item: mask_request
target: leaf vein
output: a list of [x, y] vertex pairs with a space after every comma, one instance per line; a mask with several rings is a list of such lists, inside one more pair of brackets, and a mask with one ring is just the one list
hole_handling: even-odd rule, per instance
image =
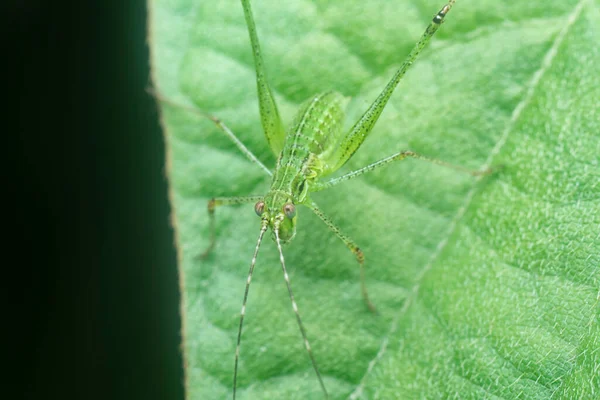
[[[364, 375], [359, 384], [349, 397], [350, 400], [356, 400], [361, 396], [365, 386], [366, 380], [378, 361], [382, 359], [387, 349], [390, 337], [396, 332], [400, 318], [406, 313], [418, 295], [423, 278], [431, 268], [448, 243], [450, 237], [454, 232], [460, 221], [465, 214], [473, 199], [479, 183], [484, 178], [480, 176], [476, 178], [473, 188], [468, 192], [462, 205], [458, 210], [450, 224], [443, 239], [441, 240], [428, 261], [417, 275], [412, 290], [410, 290], [403, 306], [393, 320], [376, 356], [369, 363]], [[565, 24], [542, 60], [540, 68], [534, 74], [528, 85], [524, 98], [519, 102], [513, 111], [511, 117], [498, 141], [479, 170], [484, 170], [489, 168], [494, 158], [499, 154], [523, 111], [529, 104], [545, 72], [550, 68], [559, 48], [570, 29], [578, 18], [587, 0], [580, 0], [568, 18]]]

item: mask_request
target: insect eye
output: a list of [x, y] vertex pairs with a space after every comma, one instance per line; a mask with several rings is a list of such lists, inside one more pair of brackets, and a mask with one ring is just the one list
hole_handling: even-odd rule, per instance
[[265, 208], [265, 204], [264, 201], [258, 201], [255, 205], [255, 211], [258, 216], [262, 216], [263, 213]]
[[294, 204], [290, 203], [286, 203], [283, 207], [283, 211], [286, 216], [286, 217], [291, 219], [295, 217], [296, 213], [296, 209]]

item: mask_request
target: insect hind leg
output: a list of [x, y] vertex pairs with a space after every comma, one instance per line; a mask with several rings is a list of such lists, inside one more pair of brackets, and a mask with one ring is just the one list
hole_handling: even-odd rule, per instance
[[383, 90], [345, 136], [342, 138], [336, 151], [331, 153], [325, 163], [330, 166], [328, 172], [333, 172], [342, 167], [359, 148], [369, 135], [387, 104], [393, 92], [405, 74], [417, 59], [421, 52], [434, 35], [441, 25], [445, 17], [454, 4], [455, 0], [450, 0], [434, 17], [412, 50], [397, 70]]

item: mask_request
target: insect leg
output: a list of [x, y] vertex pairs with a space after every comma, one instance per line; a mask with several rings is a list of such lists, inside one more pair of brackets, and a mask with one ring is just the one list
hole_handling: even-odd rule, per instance
[[328, 227], [332, 231], [336, 234], [352, 252], [356, 257], [360, 267], [361, 289], [362, 295], [367, 306], [372, 313], [377, 313], [375, 306], [370, 301], [366, 285], [364, 262], [364, 253], [353, 240], [341, 232], [340, 228], [327, 216], [325, 215], [315, 203], [311, 201], [311, 203], [303, 203], [315, 213]]
[[249, 34], [253, 53], [256, 73], [258, 97], [259, 99], [259, 107], [263, 129], [270, 147], [277, 157], [282, 150], [285, 136], [285, 132], [277, 107], [275, 100], [272, 94], [270, 86], [268, 84], [255, 25], [249, 0], [242, 0], [242, 5]]
[[381, 113], [385, 107], [389, 99], [399, 82], [416, 59], [421, 51], [438, 29], [455, 1], [453, 0], [447, 3], [435, 16], [413, 49], [389, 82], [376, 99], [342, 140], [336, 152], [332, 153], [331, 158], [327, 160], [327, 164], [331, 165], [330, 172], [337, 170], [348, 161], [348, 160], [358, 149], [371, 132]]
[[409, 151], [403, 151], [390, 156], [359, 169], [348, 173], [337, 178], [334, 178], [322, 183], [317, 182], [311, 185], [310, 190], [312, 192], [324, 190], [343, 182], [384, 166], [395, 161], [401, 161], [408, 157], [418, 159], [446, 167], [475, 176], [484, 175], [491, 173], [491, 169], [481, 171], [477, 170], [473, 170], [445, 162], [441, 160], [431, 158]]
[[158, 100], [162, 103], [178, 108], [184, 109], [191, 113], [211, 120], [236, 146], [249, 160], [257, 165], [270, 176], [272, 176], [272, 172], [252, 153], [226, 125], [218, 118], [210, 114], [204, 112], [194, 107], [177, 103], [171, 100], [150, 88], [146, 90]]
[[215, 215], [215, 210], [217, 206], [232, 205], [243, 204], [257, 202], [263, 199], [263, 196], [246, 196], [242, 197], [220, 197], [212, 198], [208, 203], [207, 207], [209, 215], [210, 243], [206, 249], [200, 256], [200, 258], [205, 258], [213, 249], [216, 242]]

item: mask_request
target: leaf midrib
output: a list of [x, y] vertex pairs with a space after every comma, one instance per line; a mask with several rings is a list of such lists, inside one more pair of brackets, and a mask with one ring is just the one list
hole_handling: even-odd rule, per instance
[[[386, 335], [382, 340], [382, 345], [375, 358], [370, 361], [366, 372], [353, 392], [349, 397], [350, 400], [354, 393], [362, 392], [362, 388], [370, 372], [378, 361], [383, 357], [390, 337], [394, 334], [398, 323], [417, 299], [421, 285], [425, 276], [430, 271], [440, 254], [442, 253], [459, 223], [468, 210], [480, 182], [484, 177], [478, 176], [451, 222], [449, 227], [430, 258], [420, 271], [415, 280], [412, 289], [408, 290], [408, 295], [405, 300], [405, 304], [394, 318]], [[588, 0], [580, 0], [566, 20], [565, 24], [542, 59], [539, 68], [535, 71], [526, 88], [524, 98], [516, 106], [500, 138], [490, 152], [485, 162], [480, 166], [479, 170], [484, 170], [490, 168], [494, 157], [500, 153], [522, 112], [529, 104], [535, 91], [542, 81], [545, 72], [549, 70], [561, 44], [571, 28], [580, 16], [583, 7]], [[552, 390], [536, 381], [535, 383], [541, 385], [547, 389]]]

